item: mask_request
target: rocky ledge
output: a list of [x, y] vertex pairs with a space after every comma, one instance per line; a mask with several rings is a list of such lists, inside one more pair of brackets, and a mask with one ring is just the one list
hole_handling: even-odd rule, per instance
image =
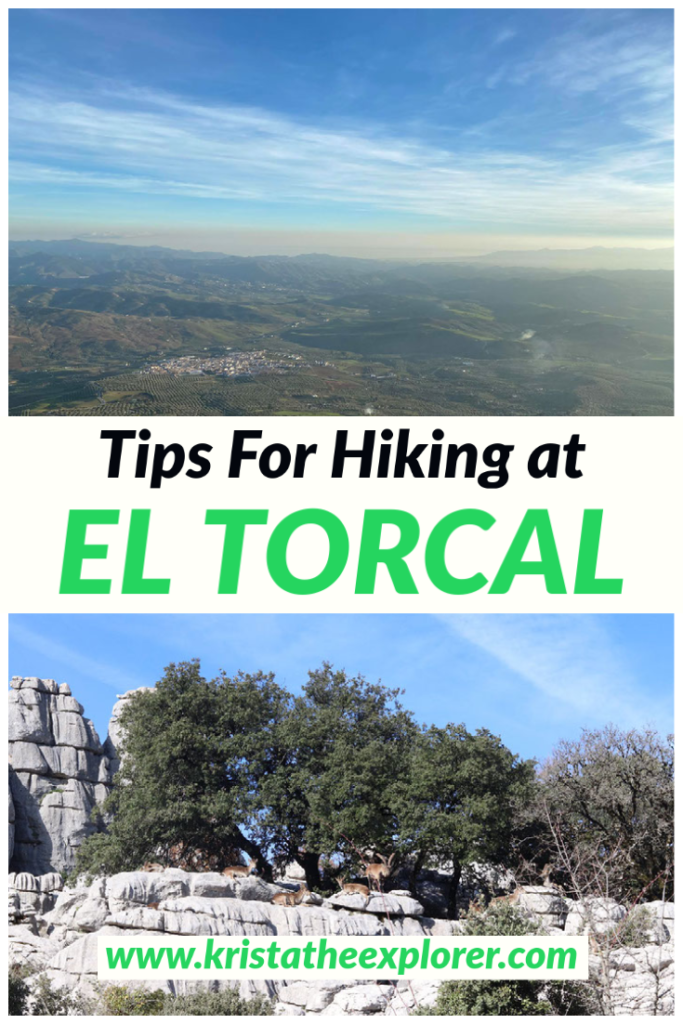
[[[161, 872], [126, 872], [60, 891], [53, 908], [10, 928], [11, 961], [46, 974], [54, 984], [92, 996], [96, 979], [97, 935], [161, 934], [194, 936], [361, 935], [449, 935], [458, 931], [458, 923], [424, 917], [421, 905], [407, 893], [375, 894], [360, 907], [341, 906], [341, 895], [327, 900], [311, 892], [299, 907], [286, 907], [270, 903], [272, 896], [285, 888], [256, 878], [230, 879], [216, 873], [192, 873], [173, 868]], [[277, 1012], [298, 1015], [309, 1012], [356, 1014], [407, 1012], [415, 997], [426, 1006], [436, 997], [436, 985], [346, 984], [333, 982], [249, 983], [241, 985], [243, 995], [264, 994], [278, 999]], [[183, 992], [196, 983], [168, 983], [169, 990]]]
[[[49, 888], [58, 881], [36, 881], [35, 895], [55, 896], [54, 903], [45, 913], [35, 907], [30, 916], [10, 928], [10, 960], [45, 974], [54, 984], [91, 996], [95, 990], [97, 937], [101, 935], [273, 936], [282, 935], [417, 936], [458, 934], [460, 923], [423, 916], [421, 905], [408, 893], [394, 891], [369, 898], [336, 896], [326, 900], [311, 892], [300, 906], [286, 907], [270, 903], [273, 894], [283, 888], [254, 877], [230, 879], [218, 874], [167, 869], [160, 872], [128, 872], [59, 890]], [[640, 948], [615, 947], [607, 962], [612, 1005], [619, 1015], [671, 1014], [673, 1003], [673, 904], [657, 902], [642, 905], [650, 932]], [[243, 982], [242, 995], [265, 994], [277, 1000], [275, 1012], [281, 1015], [328, 1014], [363, 1015], [372, 1014], [405, 1015], [417, 1006], [431, 1006], [439, 988], [435, 982], [409, 983], [388, 981], [384, 983], [292, 982]], [[550, 933], [608, 930], [623, 921], [627, 911], [611, 900], [566, 902], [557, 892], [539, 887], [520, 888], [517, 906]], [[196, 988], [196, 983], [164, 983], [170, 991], [181, 993]], [[14, 886], [27, 884], [24, 876], [14, 876]], [[351, 899], [363, 901], [364, 905], [350, 906]], [[601, 966], [593, 956], [594, 970]]]

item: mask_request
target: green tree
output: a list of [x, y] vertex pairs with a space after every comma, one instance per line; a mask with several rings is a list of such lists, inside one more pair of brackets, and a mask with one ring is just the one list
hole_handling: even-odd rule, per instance
[[401, 691], [368, 682], [361, 676], [352, 677], [326, 663], [318, 670], [310, 673], [301, 695], [294, 699], [288, 714], [275, 726], [275, 746], [281, 754], [280, 762], [261, 776], [262, 818], [255, 830], [282, 855], [293, 858], [305, 869], [309, 888], [320, 884], [318, 865], [321, 854], [337, 853], [350, 859], [369, 848], [383, 851], [393, 849], [398, 823], [391, 797], [393, 780], [409, 770], [410, 752], [419, 732], [412, 716], [398, 701]]
[[431, 727], [423, 731], [413, 744], [408, 768], [394, 783], [394, 803], [400, 824], [399, 837], [401, 849], [412, 856], [414, 877], [424, 866], [449, 864], [451, 872], [448, 899], [448, 917], [457, 917], [457, 894], [463, 867], [475, 861], [505, 862], [509, 855], [515, 805], [531, 791], [534, 774], [533, 762], [520, 760], [498, 738], [483, 728], [470, 734], [463, 725], [450, 724], [442, 728]]
[[408, 770], [410, 750], [418, 731], [412, 717], [397, 701], [400, 692], [333, 669], [328, 663], [310, 674], [300, 696], [294, 697], [264, 673], [204, 679], [198, 661], [170, 665], [154, 690], [137, 693], [121, 714], [122, 760], [113, 791], [102, 809], [102, 831], [90, 837], [80, 849], [76, 870], [107, 873], [139, 867], [146, 859], [171, 861], [178, 846], [199, 851], [222, 866], [239, 850], [259, 859], [262, 872], [268, 876], [267, 855], [295, 859], [305, 868], [309, 888], [320, 885], [318, 862], [322, 853], [352, 856], [355, 848], [392, 848], [398, 823], [389, 795], [394, 778]]
[[272, 746], [275, 725], [286, 713], [292, 698], [267, 674], [224, 676], [208, 681], [201, 674], [198, 660], [170, 665], [153, 690], [135, 694], [121, 716], [122, 760], [112, 793], [101, 810], [109, 822], [107, 829], [89, 838], [78, 853], [77, 870], [108, 873], [135, 868], [148, 859], [172, 861], [179, 849], [196, 851], [219, 868], [233, 861], [238, 850], [258, 859], [265, 874], [268, 870], [263, 850], [248, 829], [258, 812], [260, 778], [277, 764], [279, 753]]
[[592, 878], [599, 862], [604, 863], [611, 894], [626, 899], [635, 897], [647, 886], [650, 899], [661, 893], [665, 882], [672, 875], [674, 819], [673, 738], [662, 739], [653, 729], [624, 731], [609, 725], [605, 729], [583, 732], [579, 740], [561, 742], [541, 770], [535, 813], [550, 858], [560, 854], [572, 861], [571, 865], [558, 864], [558, 869], [571, 868], [572, 881], [581, 885], [583, 864]]

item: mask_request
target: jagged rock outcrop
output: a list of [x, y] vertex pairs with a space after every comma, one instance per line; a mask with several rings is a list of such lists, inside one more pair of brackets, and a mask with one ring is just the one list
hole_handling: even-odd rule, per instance
[[95, 827], [90, 819], [93, 808], [105, 799], [112, 780], [111, 766], [91, 721], [84, 717], [82, 706], [72, 696], [67, 684], [58, 685], [54, 680], [31, 677], [13, 677], [9, 697], [9, 735], [10, 789], [14, 814], [14, 840], [10, 868], [15, 871], [41, 875], [54, 871], [67, 874], [74, 866], [76, 850], [84, 839]]
[[[95, 992], [97, 937], [101, 935], [183, 935], [192, 936], [363, 935], [410, 936], [458, 934], [460, 923], [420, 916], [417, 901], [394, 891], [395, 910], [388, 914], [380, 910], [381, 893], [374, 911], [335, 906], [335, 898], [324, 900], [311, 893], [299, 907], [285, 907], [267, 902], [280, 887], [253, 877], [231, 879], [215, 873], [195, 873], [170, 868], [160, 872], [126, 872], [60, 891], [53, 908], [29, 923], [10, 928], [10, 959], [44, 973], [55, 984], [89, 996]], [[673, 903], [643, 904], [637, 911], [667, 924], [667, 940], [630, 949], [616, 943], [601, 960], [591, 957], [595, 977], [599, 977], [603, 1002], [618, 1015], [672, 1014], [673, 1008]], [[265, 994], [277, 1000], [275, 1011], [278, 1015], [338, 1014], [347, 1015], [406, 1015], [417, 1007], [432, 1006], [438, 991], [437, 981], [387, 981], [345, 984], [341, 981], [243, 982], [242, 995]], [[544, 895], [536, 886], [526, 895], [533, 900], [526, 912], [555, 930], [557, 893], [547, 889], [548, 904], [541, 905]], [[147, 984], [179, 993], [196, 989], [196, 982], [154, 982]], [[600, 907], [614, 921], [617, 916], [612, 908]]]
[[519, 891], [518, 908], [532, 918], [537, 920], [546, 930], [557, 929], [564, 929], [569, 909], [568, 904], [557, 890], [544, 886], [522, 886]]
[[103, 746], [104, 752], [110, 763], [111, 777], [118, 771], [120, 764], [119, 750], [121, 745], [122, 733], [120, 722], [121, 714], [127, 703], [136, 693], [152, 691], [153, 687], [141, 687], [136, 690], [127, 691], [126, 693], [117, 695], [117, 700], [113, 707], [108, 729], [108, 733]]
[[[334, 907], [331, 901], [310, 893], [301, 906], [285, 907], [268, 902], [281, 887], [253, 878], [230, 879], [215, 873], [192, 873], [173, 868], [160, 872], [129, 872], [95, 880], [91, 885], [62, 890], [53, 909], [44, 914], [40, 924], [10, 928], [10, 956], [14, 962], [33, 963], [56, 984], [91, 996], [95, 990], [97, 935], [149, 934], [245, 936], [304, 935], [449, 935], [458, 931], [458, 923], [417, 916], [422, 907], [411, 897], [394, 896], [390, 915], [379, 896], [373, 912], [356, 913]], [[395, 1001], [403, 1007], [410, 995], [392, 984], [352, 984], [317, 982], [275, 983], [248, 983], [242, 986], [244, 995], [260, 993], [278, 997], [278, 1012], [297, 1015], [304, 1012], [355, 1013], [383, 1012]], [[165, 983], [170, 991], [184, 991], [195, 983]]]
[[60, 874], [53, 872], [40, 876], [34, 875], [28, 872], [10, 872], [8, 882], [9, 917], [11, 921], [20, 921], [27, 922], [34, 918], [40, 918], [54, 908], [58, 893], [63, 889], [63, 880]]
[[[672, 1015], [674, 1011], [674, 945], [670, 943], [647, 945], [634, 948], [617, 948], [608, 956], [608, 971], [602, 971], [604, 990], [603, 1000], [609, 1015], [650, 1016]], [[594, 971], [600, 971], [601, 966], [593, 956], [591, 959]]]
[[627, 915], [627, 909], [612, 899], [599, 897], [588, 897], [573, 902], [565, 923], [565, 932], [570, 935], [578, 935], [590, 932], [597, 934], [603, 934], [615, 928]]

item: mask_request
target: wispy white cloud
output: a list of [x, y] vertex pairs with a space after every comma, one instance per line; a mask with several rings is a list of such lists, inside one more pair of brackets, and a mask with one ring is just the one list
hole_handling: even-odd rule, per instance
[[631, 21], [607, 31], [588, 32], [585, 26], [549, 39], [532, 59], [521, 59], [510, 70], [510, 81], [522, 85], [534, 78], [540, 78], [552, 89], [569, 94], [599, 93], [613, 104], [621, 97], [627, 95], [638, 103], [655, 105], [672, 101], [673, 91], [672, 37], [668, 32], [644, 33], [641, 23]]
[[[626, 727], [658, 726], [669, 721], [669, 709], [658, 705], [651, 695], [641, 690], [629, 664], [598, 616], [464, 615], [440, 616], [445, 626], [459, 638], [469, 641], [519, 677], [521, 686], [525, 685], [561, 712], [579, 716], [583, 726], [603, 725], [609, 720]], [[523, 703], [529, 700], [528, 692], [519, 697]]]
[[102, 84], [87, 103], [33, 87], [17, 87], [11, 99], [12, 181], [54, 188], [72, 187], [250, 203], [351, 206], [358, 212], [394, 211], [431, 218], [453, 226], [477, 223], [481, 227], [519, 224], [551, 230], [571, 222], [574, 230], [669, 231], [671, 215], [671, 187], [659, 135], [644, 129], [640, 143], [589, 151], [580, 145], [555, 154], [496, 149], [470, 131], [453, 135], [446, 148], [377, 123], [335, 126], [318, 124], [260, 109], [227, 105], [204, 105], [163, 93]]
[[493, 46], [499, 46], [511, 40], [517, 36], [517, 31], [510, 27], [503, 27], [498, 31], [493, 40]]
[[41, 663], [73, 671], [84, 676], [96, 684], [103, 684], [122, 692], [145, 685], [143, 681], [107, 662], [101, 662], [83, 654], [67, 645], [39, 633], [14, 620], [10, 625], [10, 639], [16, 654], [21, 653], [25, 667], [25, 674], [37, 673], [32, 655], [40, 655]]

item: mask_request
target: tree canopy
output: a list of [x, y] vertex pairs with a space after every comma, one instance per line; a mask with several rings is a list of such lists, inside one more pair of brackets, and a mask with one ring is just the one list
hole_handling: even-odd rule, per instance
[[[121, 714], [121, 765], [110, 796], [100, 811], [99, 830], [80, 848], [76, 870], [107, 873], [138, 868], [150, 860], [192, 868], [219, 870], [247, 856], [256, 859], [262, 875], [270, 878], [273, 863], [295, 860], [304, 868], [309, 889], [321, 886], [320, 858], [354, 871], [375, 854], [394, 854], [399, 865], [412, 869], [412, 882], [424, 866], [450, 871], [448, 914], [457, 917], [456, 900], [463, 866], [475, 862], [512, 863], [515, 835], [533, 836], [534, 854], [550, 859], [554, 828], [570, 846], [618, 854], [619, 870], [630, 886], [646, 884], [670, 863], [673, 819], [671, 747], [652, 733], [623, 733], [613, 730], [585, 734], [579, 742], [561, 744], [539, 773], [533, 762], [520, 759], [486, 728], [469, 732], [463, 724], [420, 725], [401, 702], [402, 692], [322, 663], [295, 694], [264, 672], [205, 679], [196, 660], [169, 665], [154, 688], [134, 693]], [[520, 806], [526, 808], [521, 830]]]
[[402, 849], [412, 855], [415, 873], [424, 865], [450, 867], [449, 913], [455, 917], [455, 900], [463, 866], [474, 861], [505, 861], [509, 853], [516, 803], [530, 794], [534, 776], [534, 762], [519, 760], [498, 738], [483, 728], [471, 733], [462, 725], [449, 724], [443, 728], [429, 727], [418, 735], [411, 751], [409, 769], [395, 784], [399, 823], [399, 838]]
[[122, 733], [121, 764], [112, 793], [101, 810], [109, 822], [107, 829], [91, 837], [79, 851], [78, 869], [110, 872], [138, 867], [147, 859], [178, 861], [191, 854], [219, 869], [234, 861], [239, 851], [262, 858], [261, 849], [246, 831], [258, 809], [256, 797], [260, 775], [271, 770], [280, 753], [272, 746], [273, 725], [284, 715], [291, 698], [268, 674], [238, 675], [230, 679], [223, 674], [211, 681], [201, 675], [199, 661], [170, 664], [154, 689], [135, 693], [119, 718]]
[[670, 897], [672, 889], [674, 784], [673, 737], [663, 739], [652, 729], [623, 731], [611, 725], [599, 730], [584, 730], [579, 740], [561, 742], [541, 769], [533, 810], [541, 855], [556, 861], [559, 872], [574, 876], [564, 882], [588, 887], [603, 865], [604, 883], [617, 898], [636, 898], [646, 889], [650, 900], [661, 894], [666, 883]]

